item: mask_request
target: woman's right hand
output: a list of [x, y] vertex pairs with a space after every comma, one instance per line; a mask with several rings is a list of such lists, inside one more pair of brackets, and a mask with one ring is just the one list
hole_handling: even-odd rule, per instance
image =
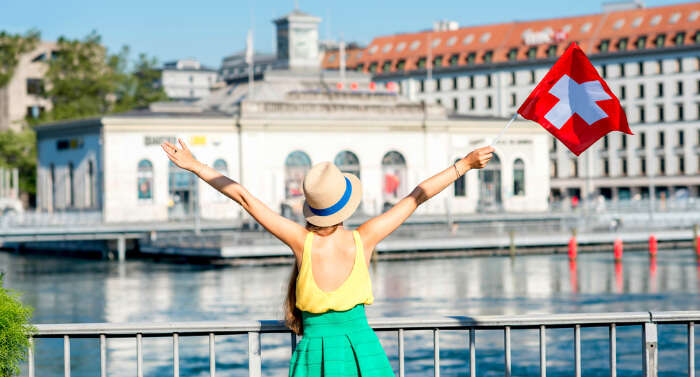
[[480, 169], [486, 166], [487, 164], [493, 156], [494, 148], [490, 146], [480, 148], [476, 149], [471, 152], [465, 157], [467, 165], [470, 169]]

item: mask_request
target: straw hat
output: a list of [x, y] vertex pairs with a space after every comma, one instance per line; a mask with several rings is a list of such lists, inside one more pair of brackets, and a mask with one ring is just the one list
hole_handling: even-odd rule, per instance
[[305, 199], [303, 211], [305, 219], [310, 223], [317, 226], [331, 226], [342, 222], [351, 216], [358, 207], [362, 197], [362, 188], [360, 180], [354, 175], [347, 173], [343, 173], [333, 164], [329, 162], [322, 162], [313, 166], [306, 175], [303, 182], [303, 188]]

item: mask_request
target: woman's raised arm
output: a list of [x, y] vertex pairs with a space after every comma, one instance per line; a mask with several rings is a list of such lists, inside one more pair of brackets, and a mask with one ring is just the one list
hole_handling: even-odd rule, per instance
[[178, 138], [181, 149], [166, 141], [161, 146], [172, 162], [178, 166], [195, 174], [214, 188], [241, 205], [253, 218], [272, 234], [290, 247], [299, 259], [303, 248], [303, 244], [306, 232], [305, 228], [273, 211], [261, 201], [250, 193], [240, 184], [227, 177], [210, 167], [196, 160], [184, 142]]
[[386, 212], [369, 220], [361, 225], [358, 229], [366, 250], [371, 250], [367, 257], [367, 259], [378, 243], [385, 238], [401, 225], [416, 209], [419, 205], [436, 195], [469, 170], [483, 168], [492, 157], [493, 147], [487, 146], [473, 151], [450, 167], [420, 183], [410, 194], [401, 200]]

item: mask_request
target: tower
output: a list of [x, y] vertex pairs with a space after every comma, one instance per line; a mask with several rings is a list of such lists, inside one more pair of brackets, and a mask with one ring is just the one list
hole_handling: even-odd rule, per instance
[[277, 30], [277, 59], [287, 67], [292, 70], [316, 70], [320, 69], [320, 61], [318, 43], [318, 25], [322, 19], [310, 15], [295, 9], [294, 11], [278, 19], [274, 20]]

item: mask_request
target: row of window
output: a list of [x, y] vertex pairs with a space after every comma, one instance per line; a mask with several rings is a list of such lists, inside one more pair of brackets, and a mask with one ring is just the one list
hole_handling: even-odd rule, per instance
[[[684, 81], [677, 81], [671, 86], [675, 89], [674, 92], [674, 96], [684, 96], [684, 87], [685, 89]], [[658, 82], [656, 85], [656, 92], [655, 97], [658, 98], [664, 97], [666, 92], [665, 90], [666, 86], [664, 82]], [[639, 83], [637, 93], [636, 99], [644, 99], [646, 92], [646, 88], [649, 84]], [[627, 99], [627, 87], [624, 85], [620, 85], [618, 92], [619, 98], [621, 100]], [[697, 80], [695, 90], [695, 94], [700, 94], [700, 80]]]
[[[683, 175], [691, 172], [686, 171], [685, 156], [679, 155], [674, 157], [676, 164], [676, 171], [678, 175]], [[667, 171], [666, 166], [667, 157], [663, 156], [655, 157], [657, 162], [655, 175], [666, 175]], [[619, 160], [620, 171], [618, 176], [627, 176], [631, 173], [628, 170], [628, 157], [620, 157]], [[569, 174], [570, 177], [579, 178], [578, 160], [572, 157], [569, 161], [570, 165]], [[601, 176], [606, 177], [610, 176], [610, 158], [605, 157], [601, 159]], [[639, 157], [638, 176], [646, 176], [648, 172], [647, 169], [647, 157]], [[558, 178], [558, 169], [557, 160], [551, 159], [551, 166], [550, 174], [552, 178]], [[700, 173], [700, 154], [697, 157], [697, 173]]]
[[[416, 64], [417, 69], [426, 69], [430, 62], [433, 67], [451, 66], [452, 67], [460, 65], [460, 56], [464, 56], [464, 62], [461, 64], [472, 65], [477, 62], [477, 52], [472, 52], [462, 53], [458, 52], [447, 56], [443, 55], [437, 55], [431, 58], [429, 63], [427, 55], [418, 57]], [[524, 50], [524, 56], [529, 60], [536, 60], [542, 47], [547, 58], [556, 58], [560, 49], [560, 45], [553, 44], [546, 46], [529, 46]], [[405, 71], [407, 66], [405, 57], [397, 60], [386, 60], [381, 63], [382, 72], [388, 72], [394, 69], [397, 71]], [[509, 61], [517, 61], [520, 57], [520, 48], [514, 47], [507, 51], [506, 58]], [[648, 36], [639, 36], [634, 42], [636, 50], [644, 50], [647, 46]], [[488, 64], [493, 62], [494, 50], [486, 50], [481, 55], [481, 63]], [[674, 46], [681, 46], [684, 44], [686, 32], [680, 32], [674, 35]], [[619, 39], [617, 43], [617, 47], [619, 51], [624, 51], [628, 49], [629, 45], [629, 38], [625, 37]], [[607, 53], [611, 44], [610, 39], [604, 39], [598, 46], [599, 53]], [[666, 40], [666, 34], [658, 34], [654, 41], [656, 47], [661, 48], [665, 46]], [[375, 61], [368, 64], [367, 69], [372, 74], [377, 73], [381, 62]], [[697, 31], [693, 39], [695, 44], [700, 44], [700, 31]], [[357, 71], [364, 71], [365, 67], [362, 62], [356, 66]], [[567, 47], [562, 44], [561, 48]]]
[[[137, 169], [137, 195], [138, 199], [148, 201], [153, 200], [153, 194], [154, 180], [153, 165], [151, 161], [147, 159], [143, 159], [138, 162]], [[171, 161], [169, 167], [169, 176], [168, 181], [171, 188], [179, 186], [190, 186], [192, 181], [190, 174], [181, 169], [176, 167]], [[222, 159], [216, 159], [213, 164], [212, 167], [223, 175], [228, 175], [228, 167], [226, 161]]]
[[[653, 131], [638, 131], [634, 137], [637, 141], [636, 149], [642, 149], [646, 148], [646, 134]], [[661, 131], [657, 131], [657, 141], [656, 148], [661, 149], [665, 147], [665, 134], [673, 131], [659, 130]], [[684, 147], [686, 131], [684, 130], [676, 130], [676, 143], [675, 147]], [[619, 137], [618, 150], [626, 150], [628, 146], [628, 135], [622, 133]], [[602, 138], [602, 150], [606, 151], [610, 149], [610, 144], [609, 140], [613, 136], [607, 135]], [[550, 148], [550, 152], [555, 152], [558, 143], [556, 139], [552, 138], [552, 142]], [[700, 145], [700, 128], [696, 135], [696, 145]]]
[[[62, 206], [65, 208], [77, 208], [76, 198], [78, 197], [77, 187], [78, 187], [75, 174], [75, 168], [73, 163], [69, 161], [67, 176], [64, 176], [64, 182], [58, 182], [56, 176], [56, 166], [52, 163], [49, 167], [49, 182], [51, 197], [51, 206], [57, 209], [57, 194], [59, 185], [63, 185], [65, 189], [65, 201]], [[85, 191], [83, 196], [83, 202], [79, 207], [96, 208], [96, 180], [93, 161], [88, 159], [86, 169], [83, 177], [84, 181], [82, 186]]]

